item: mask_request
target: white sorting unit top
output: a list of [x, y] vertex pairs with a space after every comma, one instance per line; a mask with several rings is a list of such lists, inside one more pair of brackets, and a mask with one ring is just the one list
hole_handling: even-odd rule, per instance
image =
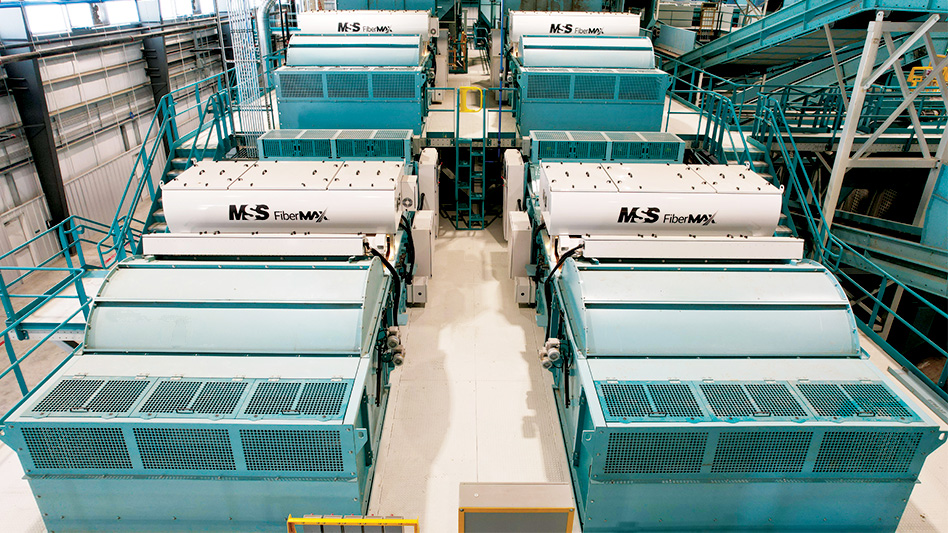
[[344, 162], [328, 188], [328, 190], [392, 190], [396, 188], [404, 170], [404, 163], [399, 161], [363, 161], [359, 162]]
[[234, 181], [229, 190], [246, 190], [250, 189], [261, 190], [325, 190], [342, 165], [342, 162], [316, 161], [269, 161], [254, 163], [241, 177]]
[[676, 170], [672, 173], [668, 172], [672, 165], [664, 164], [605, 164], [605, 169], [615, 182], [620, 192], [680, 193], [688, 193], [695, 192], [712, 193], [717, 192], [704, 178], [690, 168], [675, 164]]
[[564, 191], [581, 192], [618, 192], [611, 177], [599, 163], [569, 162], [558, 162], [554, 163], [542, 163], [541, 172], [550, 185], [550, 190], [554, 192]]

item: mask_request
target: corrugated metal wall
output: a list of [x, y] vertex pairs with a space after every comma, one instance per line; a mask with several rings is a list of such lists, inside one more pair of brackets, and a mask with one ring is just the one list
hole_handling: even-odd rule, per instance
[[[39, 61], [60, 161], [70, 213], [110, 225], [155, 111], [140, 42], [108, 46], [49, 57]], [[1, 91], [0, 97], [0, 254], [6, 253], [46, 229], [49, 216], [15, 104], [8, 91]], [[166, 37], [172, 90], [222, 72], [221, 56], [213, 51], [218, 44], [216, 29], [207, 28]], [[13, 264], [24, 265], [31, 261], [42, 261], [59, 249], [55, 238], [45, 239], [18, 253]], [[164, 166], [166, 154], [161, 153], [153, 168], [153, 179], [157, 179]], [[194, 94], [180, 94], [179, 110], [193, 105]], [[179, 129], [186, 132], [188, 116], [179, 119]]]

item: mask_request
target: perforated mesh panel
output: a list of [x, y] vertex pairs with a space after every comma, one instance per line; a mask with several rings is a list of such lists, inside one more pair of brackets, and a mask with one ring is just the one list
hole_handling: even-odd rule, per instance
[[663, 413], [670, 417], [699, 417], [703, 415], [703, 412], [696, 401], [692, 392], [691, 388], [684, 384], [649, 384], [647, 387], [655, 406], [656, 412]]
[[146, 469], [193, 470], [235, 470], [236, 468], [229, 438], [226, 429], [185, 429], [145, 428], [137, 427], [133, 431], [143, 464]]
[[840, 432], [828, 432], [824, 435], [813, 472], [903, 473], [907, 471], [915, 455], [922, 437], [921, 432], [884, 432], [854, 431]]
[[744, 417], [753, 415], [756, 411], [749, 398], [740, 385], [736, 384], [701, 384], [700, 388], [715, 415], [721, 417]]
[[341, 472], [344, 466], [339, 432], [335, 430], [240, 430], [240, 436], [247, 468], [256, 471], [281, 471]]
[[544, 99], [568, 99], [570, 96], [570, 76], [558, 74], [529, 74], [527, 77], [527, 98]]
[[619, 77], [618, 100], [625, 101], [646, 101], [655, 102], [664, 98], [664, 87], [660, 77], [654, 76], [629, 75]]
[[612, 75], [575, 75], [573, 99], [586, 99], [611, 100], [615, 99], [616, 81], [616, 76]]
[[291, 411], [301, 384], [293, 382], [265, 382], [257, 385], [244, 412], [249, 415], [255, 415], [276, 414]]
[[324, 98], [323, 79], [323, 74], [314, 72], [279, 72], [279, 81], [280, 97], [285, 98]]
[[224, 415], [233, 413], [237, 405], [247, 386], [246, 382], [207, 382], [201, 390], [193, 404], [192, 409], [195, 413]]
[[33, 407], [32, 412], [63, 412], [79, 408], [96, 392], [105, 380], [73, 379], [67, 379], [62, 381], [39, 402]]
[[196, 381], [162, 381], [158, 385], [139, 410], [146, 413], [169, 413], [186, 410], [200, 387], [202, 382]]
[[799, 417], [806, 416], [806, 412], [792, 394], [786, 385], [773, 383], [752, 383], [744, 385], [745, 389], [757, 405], [761, 413], [784, 417]]
[[700, 432], [688, 433], [672, 433], [668, 432], [648, 433], [614, 432], [609, 435], [604, 471], [605, 474], [634, 474], [638, 473], [653, 474], [680, 474], [700, 472], [708, 437], [707, 433]]
[[608, 416], [625, 418], [630, 417], [642, 417], [647, 416], [653, 412], [652, 408], [646, 395], [644, 385], [636, 384], [612, 384], [606, 383], [599, 386], [601, 390]]
[[369, 97], [368, 82], [369, 73], [326, 73], [327, 95], [330, 98], [360, 98], [364, 99]]
[[863, 412], [871, 412], [877, 416], [900, 417], [911, 417], [912, 415], [891, 393], [884, 385], [876, 383], [855, 383], [842, 385], [843, 390], [856, 402]]
[[720, 434], [710, 472], [721, 473], [743, 472], [748, 473], [794, 473], [802, 471], [813, 433], [792, 431], [772, 432], [752, 431], [754, 432], [729, 432]]
[[857, 415], [858, 409], [839, 386], [834, 384], [822, 384], [802, 383], [797, 385], [801, 392], [809, 403], [820, 416], [835, 417], [847, 417]]
[[373, 93], [374, 98], [394, 98], [411, 99], [416, 98], [415, 76], [412, 74], [382, 74], [376, 73], [372, 75]]
[[132, 405], [151, 382], [140, 380], [109, 380], [87, 403], [86, 408], [91, 412], [124, 412], [130, 409]]
[[674, 383], [619, 383], [597, 382], [600, 394], [605, 410], [604, 415], [613, 419], [673, 417], [671, 418], [691, 418], [704, 416], [704, 412], [698, 404], [689, 385]]
[[347, 403], [349, 384], [344, 382], [320, 382], [318, 383], [306, 383], [303, 387], [296, 410], [305, 415], [323, 416], [325, 417], [342, 415]]
[[39, 469], [130, 469], [132, 466], [121, 430], [117, 428], [97, 427], [67, 428], [44, 427], [40, 428], [27, 427], [21, 429], [30, 456], [35, 467]]

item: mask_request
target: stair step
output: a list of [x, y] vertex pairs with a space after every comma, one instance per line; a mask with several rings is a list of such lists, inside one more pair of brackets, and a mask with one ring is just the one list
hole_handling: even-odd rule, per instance
[[175, 169], [171, 169], [167, 172], [166, 176], [170, 179], [175, 178], [180, 175], [184, 172], [183, 170]]
[[157, 209], [153, 214], [153, 218], [154, 220], [163, 222], [166, 221], [165, 216], [163, 209]]
[[793, 231], [788, 227], [784, 225], [779, 225], [776, 230], [775, 233], [776, 236], [787, 237], [793, 235]]
[[155, 222], [148, 227], [148, 233], [164, 233], [168, 232], [168, 226], [166, 222]]
[[171, 161], [172, 168], [182, 169], [186, 169], [188, 165], [188, 159], [185, 157], [174, 157]]

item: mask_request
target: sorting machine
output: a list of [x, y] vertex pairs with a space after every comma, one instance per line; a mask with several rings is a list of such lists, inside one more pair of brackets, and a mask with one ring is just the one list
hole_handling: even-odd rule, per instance
[[[554, 155], [528, 163], [527, 213], [511, 213], [511, 254], [519, 299], [527, 304], [534, 290], [539, 324], [548, 331], [540, 362], [553, 373], [555, 396], [584, 531], [780, 530], [895, 531], [926, 456], [944, 442], [946, 433], [873, 365], [860, 347], [852, 310], [840, 285], [822, 265], [804, 259], [801, 240], [775, 236], [780, 213], [781, 191], [751, 170], [740, 166], [658, 163], [628, 158], [578, 161]], [[543, 150], [543, 143], [534, 143], [532, 155]]]
[[[361, 133], [341, 131], [330, 134], [333, 156], [317, 160], [200, 161], [162, 187], [163, 206], [170, 232], [143, 235], [143, 254], [119, 263], [108, 274], [91, 308], [82, 350], [26, 397], [8, 419], [1, 438], [18, 454], [48, 530], [205, 531], [211, 530], [270, 531], [284, 526], [287, 514], [365, 514], [386, 406], [390, 371], [405, 358], [398, 327], [403, 322], [412, 274], [430, 276], [430, 230], [430, 212], [418, 212], [417, 176], [408, 145], [400, 157], [340, 156], [345, 140]], [[387, 137], [411, 137], [405, 130]]]
[[[860, 344], [853, 312], [840, 284], [822, 265], [803, 258], [803, 241], [778, 232], [783, 190], [743, 165], [684, 164], [685, 142], [660, 130], [660, 122], [622, 115], [634, 109], [608, 101], [570, 111], [582, 75], [570, 71], [529, 131], [524, 153], [507, 151], [504, 157], [510, 269], [519, 303], [536, 305], [538, 325], [547, 330], [539, 361], [553, 374], [553, 389], [584, 532], [751, 530], [895, 531], [926, 457], [947, 439], [945, 431], [869, 361]], [[520, 37], [520, 55], [524, 114], [539, 73], [532, 72], [530, 38]], [[638, 58], [633, 48], [588, 45], [589, 65]], [[610, 124], [616, 115], [625, 127], [613, 132], [577, 127], [563, 116], [588, 125]], [[654, 83], [656, 75], [628, 69], [627, 83]], [[586, 47], [582, 37], [555, 45]], [[616, 37], [595, 37], [595, 43], [625, 42]], [[609, 83], [607, 94], [617, 94], [622, 84]]]
[[431, 45], [431, 36], [437, 34], [437, 19], [430, 18], [429, 11], [325, 11], [299, 14], [300, 31], [291, 37], [286, 52], [286, 66], [275, 70], [276, 98], [279, 121], [282, 128], [320, 128], [330, 124], [339, 128], [363, 129], [368, 128], [409, 129], [420, 135], [426, 111], [426, 88], [434, 79], [434, 56]]
[[511, 10], [508, 17], [507, 35], [508, 77], [507, 83], [515, 89], [520, 132], [524, 135], [535, 129], [558, 130], [654, 131], [660, 129], [666, 92], [670, 82], [669, 74], [655, 68], [655, 57], [650, 39], [639, 37], [639, 15], [623, 13], [529, 12]]

